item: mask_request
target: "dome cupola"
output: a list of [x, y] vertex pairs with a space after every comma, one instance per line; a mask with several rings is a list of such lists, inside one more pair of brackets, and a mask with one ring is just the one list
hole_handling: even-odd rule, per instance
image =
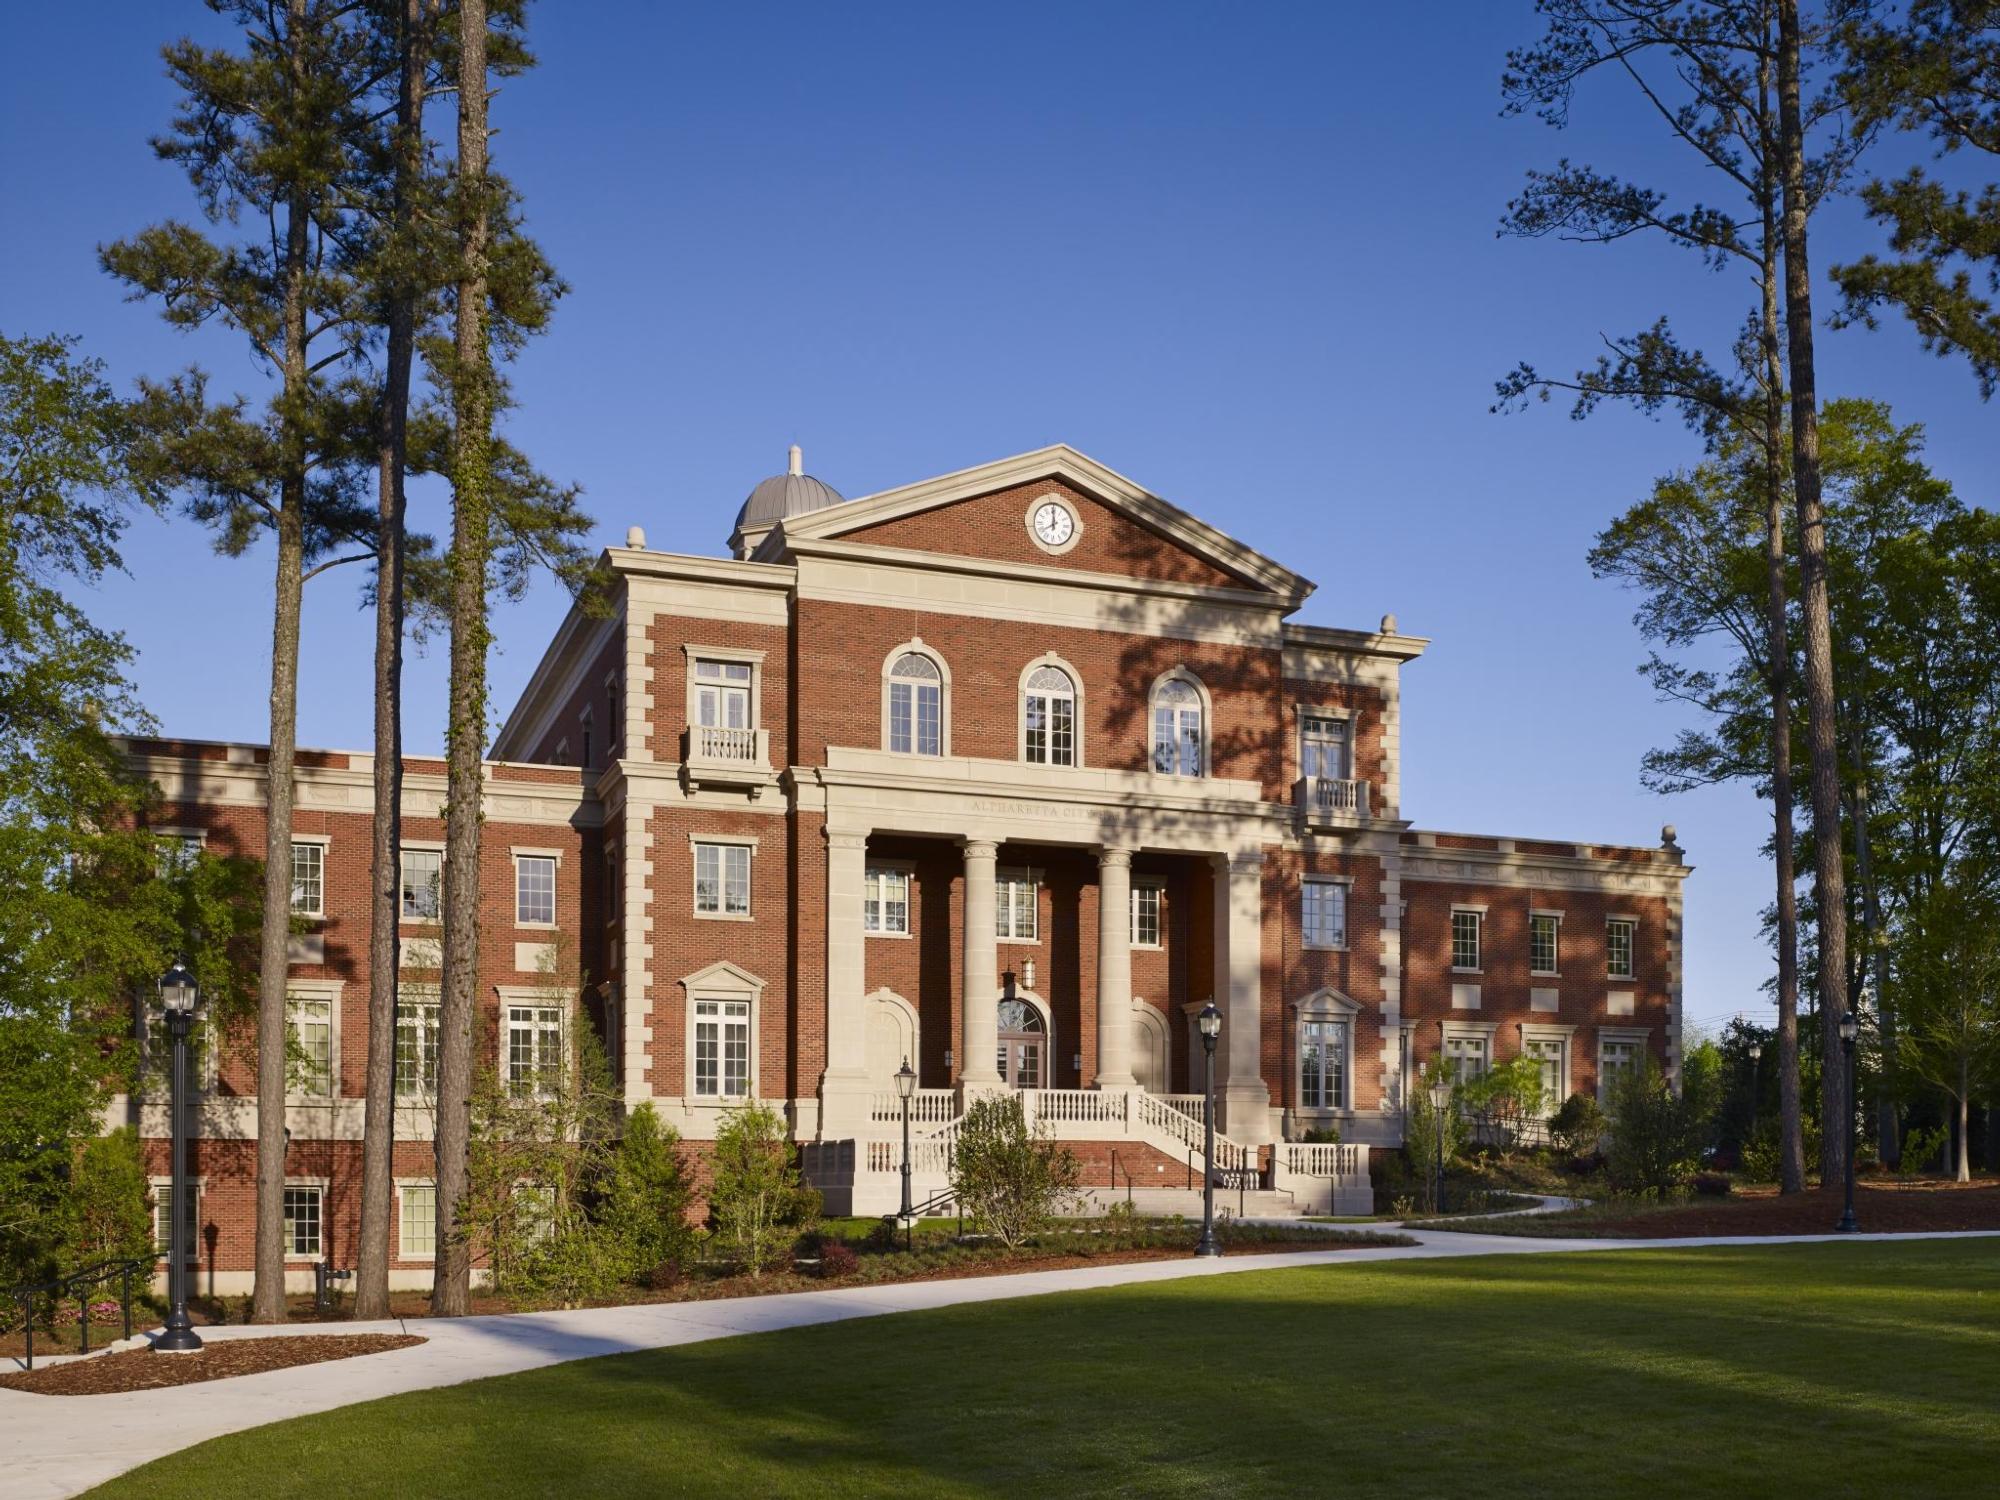
[[749, 558], [762, 538], [783, 521], [842, 503], [845, 497], [824, 482], [803, 472], [801, 448], [796, 443], [790, 446], [787, 472], [761, 480], [751, 491], [739, 511], [729, 545], [737, 558]]

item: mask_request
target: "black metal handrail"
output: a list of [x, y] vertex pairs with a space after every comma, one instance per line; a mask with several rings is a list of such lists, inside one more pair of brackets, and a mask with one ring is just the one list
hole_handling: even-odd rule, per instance
[[[99, 1262], [63, 1276], [41, 1283], [24, 1283], [9, 1289], [5, 1296], [21, 1308], [26, 1368], [32, 1371], [34, 1355], [34, 1303], [37, 1297], [74, 1294], [77, 1289], [98, 1286], [115, 1278], [121, 1281], [122, 1338], [132, 1337], [131, 1297], [132, 1279], [136, 1272], [150, 1275], [153, 1263], [150, 1259], [130, 1258]], [[90, 1298], [79, 1295], [81, 1353], [90, 1353]]]
[[1114, 1195], [1117, 1189], [1119, 1173], [1123, 1172], [1126, 1182], [1128, 1208], [1132, 1205], [1133, 1197], [1134, 1178], [1128, 1166], [1124, 1165], [1117, 1149], [1113, 1147], [1109, 1153], [1109, 1188]]

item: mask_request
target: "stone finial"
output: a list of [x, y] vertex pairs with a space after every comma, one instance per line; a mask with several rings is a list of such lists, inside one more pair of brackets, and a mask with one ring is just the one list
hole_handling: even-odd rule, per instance
[[800, 445], [794, 443], [789, 446], [788, 455], [788, 473], [795, 476], [803, 474], [802, 459], [802, 451]]
[[1664, 847], [1677, 847], [1677, 830], [1674, 824], [1665, 824], [1661, 830], [1661, 842]]
[[646, 537], [643, 527], [635, 525], [629, 527], [626, 536], [626, 548], [636, 550], [643, 550], [646, 546]]
[[1398, 626], [1396, 616], [1392, 613], [1386, 613], [1381, 617], [1380, 633], [1386, 635], [1392, 635], [1397, 633]]

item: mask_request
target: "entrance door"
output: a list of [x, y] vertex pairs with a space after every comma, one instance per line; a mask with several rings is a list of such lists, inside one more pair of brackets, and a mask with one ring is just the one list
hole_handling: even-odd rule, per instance
[[1002, 1081], [1010, 1088], [1021, 1089], [1047, 1087], [1048, 1037], [1040, 1014], [1034, 1007], [1021, 1000], [1003, 1000], [998, 1003], [998, 1067]]

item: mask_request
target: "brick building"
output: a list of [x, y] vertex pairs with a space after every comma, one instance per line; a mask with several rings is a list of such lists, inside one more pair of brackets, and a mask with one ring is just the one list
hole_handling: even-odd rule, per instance
[[[1535, 1054], [1554, 1097], [1593, 1090], [1644, 1052], [1678, 1068], [1683, 860], [1677, 846], [1633, 847], [1424, 831], [1403, 816], [1399, 677], [1427, 643], [1399, 632], [1290, 624], [1314, 585], [1073, 450], [1058, 446], [848, 502], [793, 464], [746, 500], [725, 559], [649, 550], [639, 529], [605, 557], [617, 580], [611, 615], [569, 615], [494, 744], [485, 828], [484, 1035], [503, 1069], [561, 1047], [562, 994], [582, 994], [626, 1101], [651, 1100], [687, 1140], [711, 1139], [722, 1111], [747, 1094], [781, 1105], [833, 1210], [893, 1207], [901, 1145], [893, 1072], [915, 1067], [919, 1191], [942, 1185], [954, 1122], [967, 1092], [1012, 1087], [1085, 1159], [1094, 1183], [1185, 1188], [1202, 1129], [1203, 1054], [1193, 1017], [1212, 998], [1224, 1014], [1215, 1081], [1222, 1155], [1283, 1203], [1322, 1208], [1365, 1202], [1369, 1150], [1400, 1143], [1407, 1082], [1440, 1050], [1464, 1069]], [[307, 1065], [288, 1111], [293, 1245], [300, 1260], [353, 1264], [365, 1035], [370, 756], [301, 755], [295, 854], [294, 1024]], [[431, 1122], [422, 1101], [435, 993], [435, 883], [442, 860], [442, 764], [411, 760], [405, 797], [398, 1277], [427, 1283]], [[248, 1285], [255, 1111], [252, 1058], [224, 1047], [203, 1092], [194, 1170], [203, 1285]], [[165, 824], [212, 847], [261, 852], [262, 750], [148, 741], [133, 748], [166, 797]], [[164, 1108], [132, 1101], [146, 1137], [163, 1136]], [[1302, 1141], [1333, 1126], [1338, 1146]]]

